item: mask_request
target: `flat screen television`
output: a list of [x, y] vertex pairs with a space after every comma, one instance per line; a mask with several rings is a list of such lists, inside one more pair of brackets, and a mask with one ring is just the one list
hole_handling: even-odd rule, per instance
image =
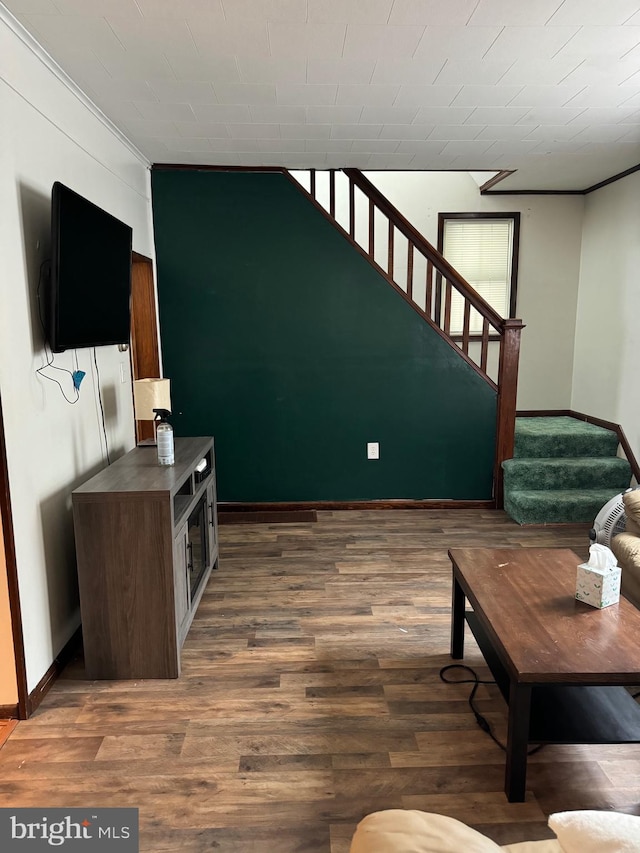
[[55, 182], [52, 189], [52, 251], [46, 331], [51, 350], [56, 353], [69, 349], [129, 343], [130, 335], [130, 313], [132, 228], [61, 183]]

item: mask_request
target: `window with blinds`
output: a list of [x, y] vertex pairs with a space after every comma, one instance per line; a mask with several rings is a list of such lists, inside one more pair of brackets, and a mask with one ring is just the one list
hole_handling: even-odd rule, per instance
[[[490, 214], [491, 218], [477, 214], [466, 218], [461, 214], [453, 215], [441, 214], [440, 231], [441, 252], [447, 260], [492, 307], [504, 318], [511, 316], [511, 309], [515, 304], [515, 278], [514, 271], [517, 267], [515, 232], [517, 220], [513, 214], [498, 218]], [[451, 333], [462, 333], [463, 325], [464, 300], [454, 289], [451, 302]], [[472, 308], [470, 320], [470, 333], [482, 333], [482, 316]]]

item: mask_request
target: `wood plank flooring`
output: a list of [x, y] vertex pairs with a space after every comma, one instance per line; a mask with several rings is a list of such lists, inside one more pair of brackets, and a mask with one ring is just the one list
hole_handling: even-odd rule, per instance
[[[179, 681], [85, 681], [81, 659], [70, 664], [31, 720], [20, 723], [0, 752], [0, 806], [132, 806], [140, 808], [141, 850], [189, 853], [346, 853], [356, 822], [369, 812], [394, 806], [441, 812], [466, 821], [500, 843], [551, 837], [545, 821], [551, 811], [578, 808], [614, 808], [637, 812], [640, 795], [637, 772], [640, 746], [548, 746], [529, 760], [526, 803], [508, 804], [503, 793], [504, 755], [474, 722], [467, 704], [468, 685], [442, 684], [437, 673], [449, 660], [451, 573], [447, 550], [451, 546], [572, 547], [583, 560], [589, 551], [585, 528], [520, 528], [500, 512], [474, 510], [319, 512], [317, 523], [232, 525], [220, 528], [220, 569], [211, 578], [183, 650], [183, 673]], [[495, 686], [480, 687], [477, 704], [504, 738], [506, 708]], [[488, 677], [481, 655], [469, 637], [466, 662]]]

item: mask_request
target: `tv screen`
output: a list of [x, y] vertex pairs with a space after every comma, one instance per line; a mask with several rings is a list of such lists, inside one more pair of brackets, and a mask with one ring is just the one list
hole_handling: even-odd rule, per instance
[[52, 190], [52, 257], [47, 334], [52, 352], [61, 352], [67, 349], [99, 346], [130, 342], [130, 310], [132, 231], [130, 227], [61, 183], [56, 181]]

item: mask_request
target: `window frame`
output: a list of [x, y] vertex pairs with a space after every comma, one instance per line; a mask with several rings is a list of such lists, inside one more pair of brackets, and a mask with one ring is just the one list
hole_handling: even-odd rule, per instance
[[517, 302], [517, 289], [520, 231], [520, 212], [486, 211], [488, 212], [438, 212], [438, 225], [437, 250], [443, 257], [445, 220], [475, 220], [479, 219], [490, 220], [501, 220], [510, 219], [513, 224], [513, 230], [509, 304], [509, 310], [508, 319], [516, 318]]

